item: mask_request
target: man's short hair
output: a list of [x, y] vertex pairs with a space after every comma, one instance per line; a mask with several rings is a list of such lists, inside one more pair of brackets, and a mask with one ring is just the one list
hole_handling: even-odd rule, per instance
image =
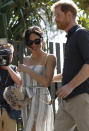
[[69, 10], [75, 18], [77, 16], [78, 8], [76, 4], [72, 1], [61, 0], [53, 4], [52, 8], [51, 8], [54, 13], [55, 9], [55, 8], [60, 7], [61, 11], [65, 12], [63, 13], [67, 13]]

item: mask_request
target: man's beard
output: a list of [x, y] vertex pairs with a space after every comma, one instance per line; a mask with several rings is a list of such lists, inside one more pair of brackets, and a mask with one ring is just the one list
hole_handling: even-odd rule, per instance
[[68, 27], [69, 23], [67, 22], [62, 22], [64, 23], [57, 24], [57, 28], [63, 30], [64, 30]]

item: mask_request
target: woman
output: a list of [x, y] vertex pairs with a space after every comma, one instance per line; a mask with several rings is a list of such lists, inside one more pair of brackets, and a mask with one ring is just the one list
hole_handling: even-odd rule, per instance
[[[19, 72], [23, 72], [23, 76], [26, 80], [24, 83], [25, 91], [32, 100], [31, 101], [29, 104], [23, 111], [24, 130], [27, 131], [53, 131], [53, 124], [54, 120], [53, 113], [52, 105], [49, 105], [50, 99], [51, 99], [48, 87], [51, 83], [54, 74], [54, 70], [56, 63], [56, 59], [54, 55], [46, 53], [42, 50], [42, 48], [44, 41], [43, 37], [43, 33], [39, 27], [37, 26], [33, 26], [26, 30], [25, 35], [26, 44], [29, 49], [32, 53], [31, 56], [28, 56], [24, 58], [23, 64], [21, 64], [18, 66], [18, 70]], [[24, 79], [23, 80], [24, 82]]]

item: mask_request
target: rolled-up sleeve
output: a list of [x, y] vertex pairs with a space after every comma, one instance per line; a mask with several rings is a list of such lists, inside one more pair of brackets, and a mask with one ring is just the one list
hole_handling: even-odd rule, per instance
[[89, 64], [89, 31], [88, 30], [84, 30], [84, 28], [82, 31], [82, 29], [78, 31], [77, 34], [77, 44], [79, 51], [80, 54], [83, 59], [85, 64]]

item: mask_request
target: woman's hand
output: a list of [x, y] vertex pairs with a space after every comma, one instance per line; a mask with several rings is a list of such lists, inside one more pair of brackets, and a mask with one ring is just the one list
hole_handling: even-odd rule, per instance
[[55, 76], [53, 76], [52, 82], [61, 82], [62, 80], [62, 74], [58, 74]]
[[27, 66], [23, 64], [19, 64], [17, 70], [20, 72], [25, 72], [26, 67]]

